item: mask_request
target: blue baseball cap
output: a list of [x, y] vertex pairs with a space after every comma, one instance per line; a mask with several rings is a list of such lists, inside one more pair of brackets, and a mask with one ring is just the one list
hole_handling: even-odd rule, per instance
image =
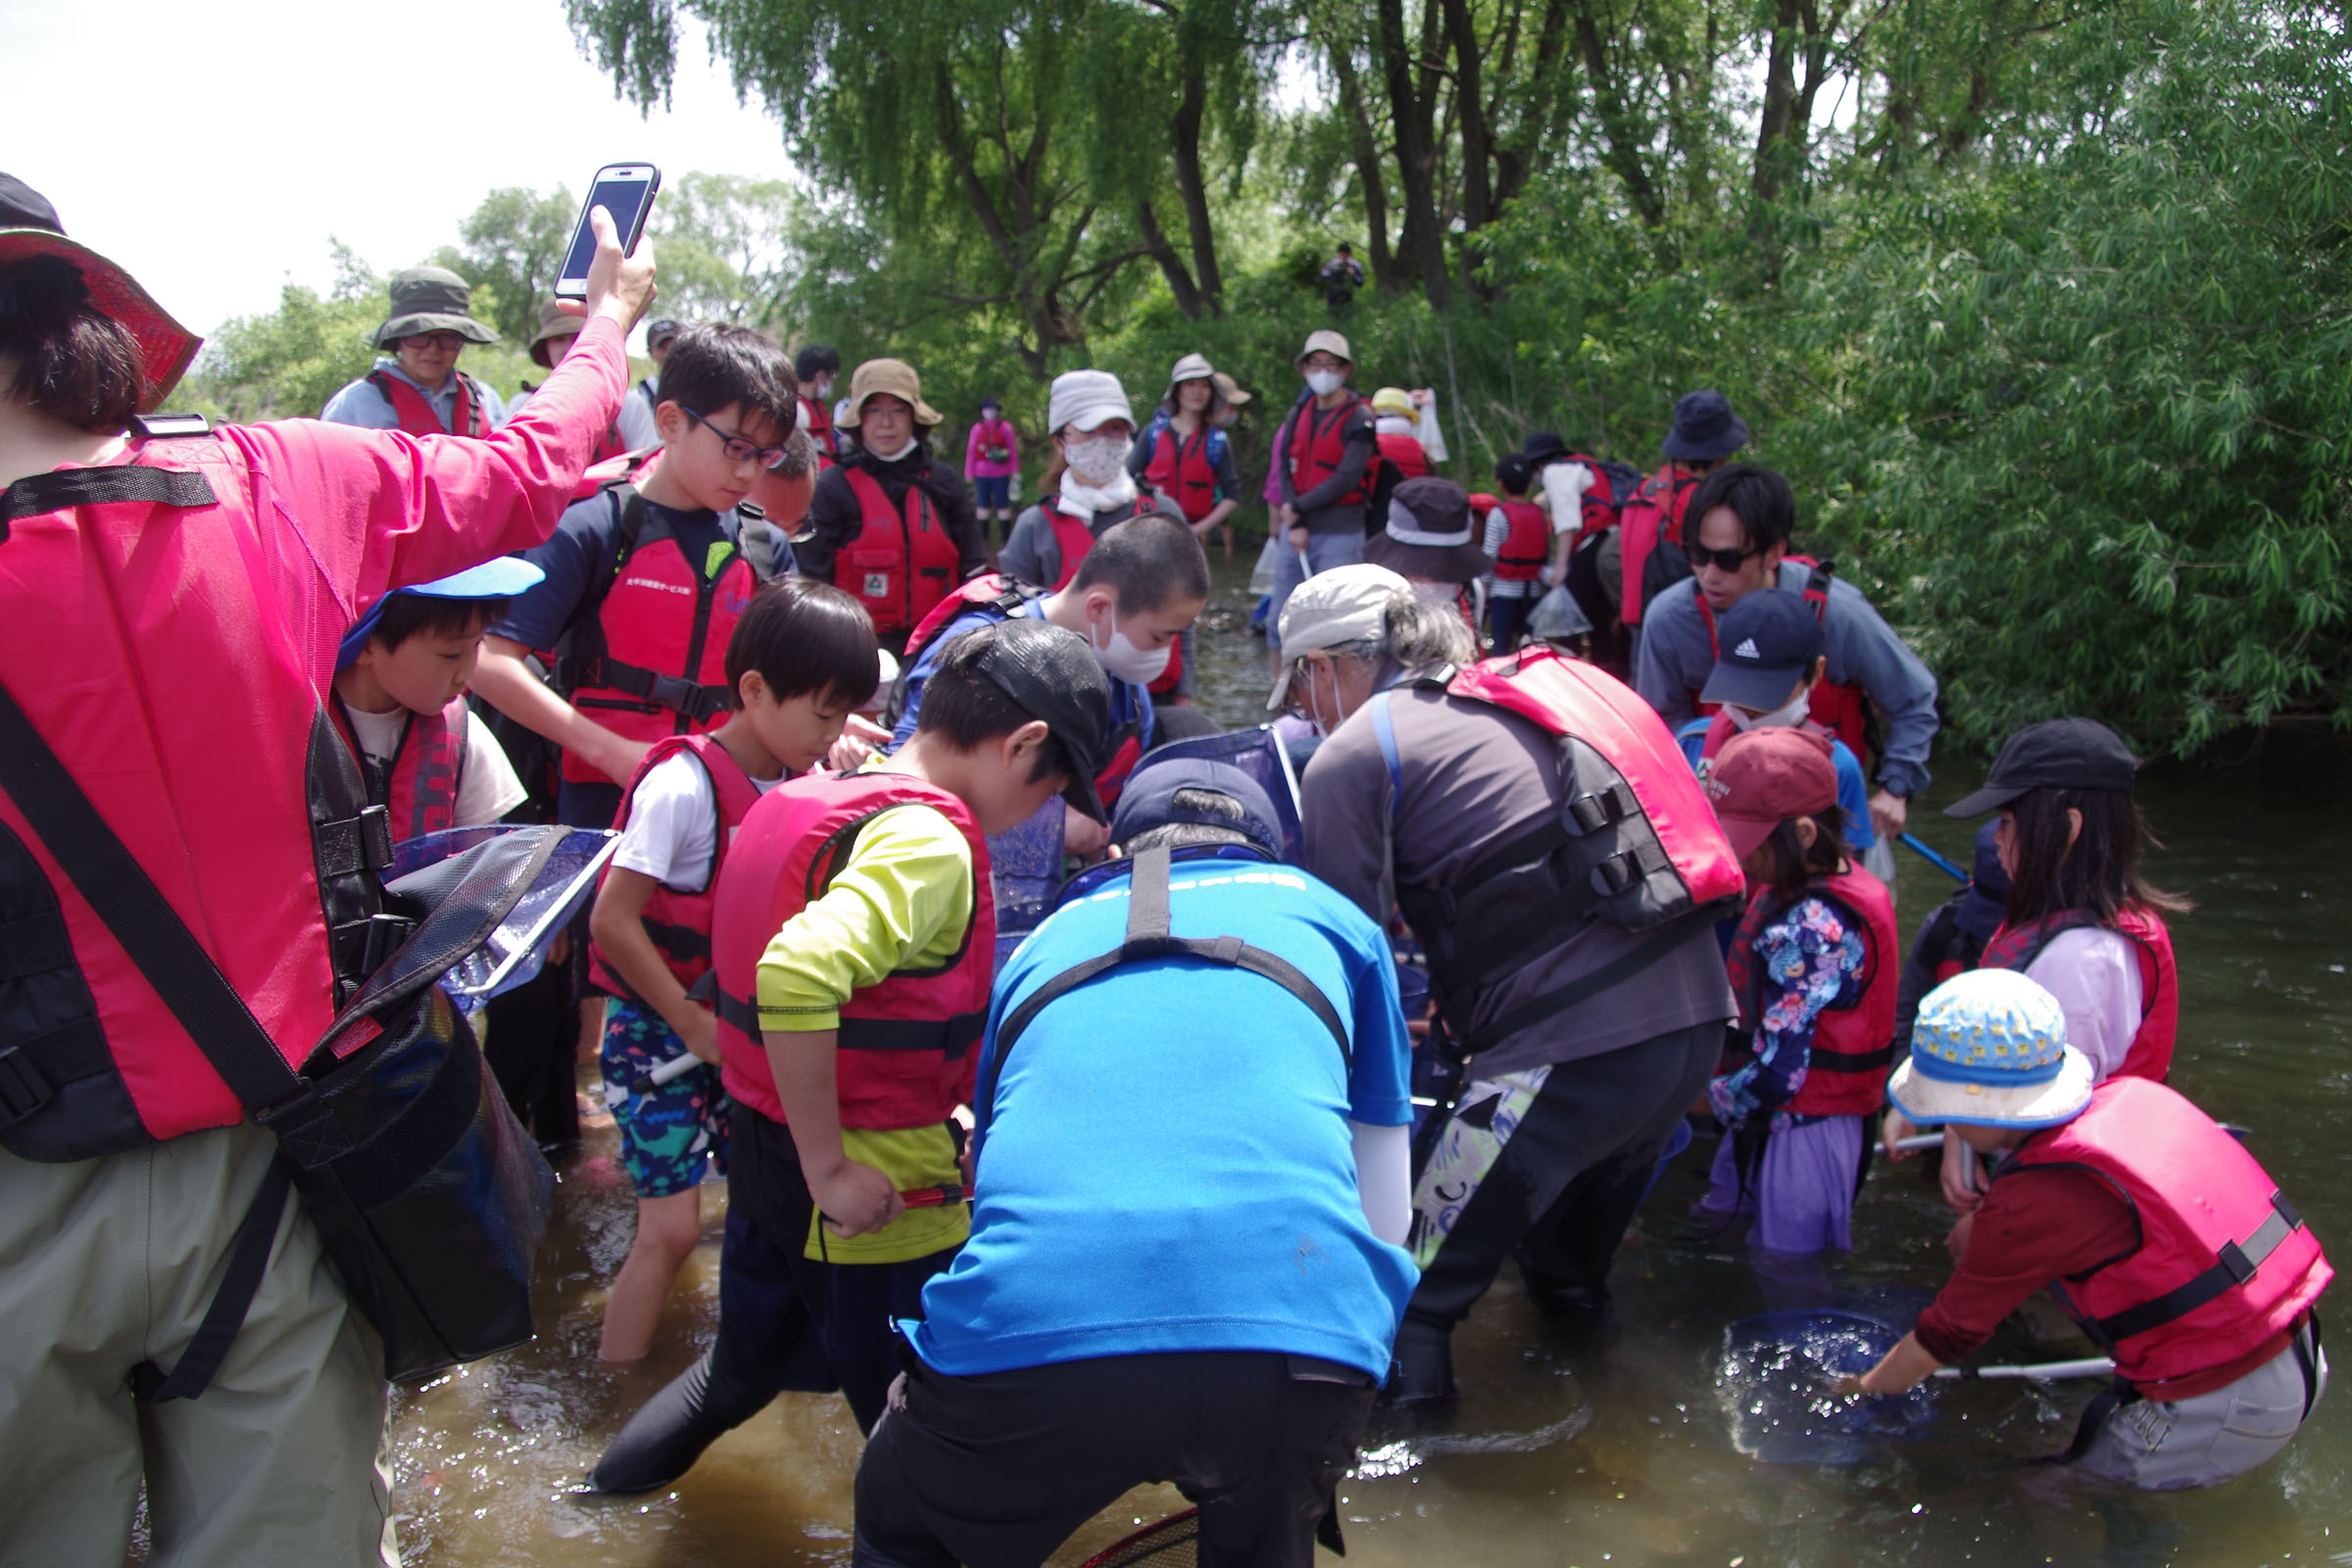
[[[1269, 858], [1279, 858], [1283, 845], [1282, 823], [1270, 797], [1249, 774], [1229, 764], [1197, 758], [1173, 758], [1154, 766], [1149, 758], [1124, 785], [1109, 824], [1112, 843], [1123, 843], [1150, 830], [1173, 823], [1187, 823], [1230, 829], [1244, 834]], [[1241, 807], [1242, 820], [1194, 807], [1178, 807], [1175, 797], [1186, 790], [1225, 796]]]
[[352, 626], [339, 644], [337, 669], [347, 667], [355, 661], [383, 614], [385, 607], [397, 593], [447, 599], [501, 600], [517, 596], [544, 580], [545, 573], [539, 566], [516, 557], [500, 557], [467, 569], [430, 582], [395, 588], [378, 599]]
[[1777, 588], [1749, 593], [1717, 619], [1716, 633], [1720, 656], [1699, 696], [1702, 703], [1729, 703], [1766, 713], [1788, 704], [1796, 684], [1825, 650], [1825, 635], [1813, 607], [1801, 595]]

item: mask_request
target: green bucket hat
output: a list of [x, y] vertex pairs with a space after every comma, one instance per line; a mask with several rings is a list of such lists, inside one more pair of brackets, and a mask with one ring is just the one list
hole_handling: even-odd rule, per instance
[[458, 332], [471, 342], [484, 344], [497, 341], [499, 333], [469, 316], [470, 285], [456, 273], [442, 268], [427, 266], [409, 269], [394, 274], [389, 283], [390, 315], [372, 340], [378, 349], [389, 349], [402, 337], [423, 332], [447, 330]]

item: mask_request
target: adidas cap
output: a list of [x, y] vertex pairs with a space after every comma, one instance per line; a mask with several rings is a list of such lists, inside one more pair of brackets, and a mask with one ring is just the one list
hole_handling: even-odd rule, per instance
[[1799, 594], [1777, 588], [1749, 593], [1717, 619], [1716, 631], [1719, 659], [1699, 697], [1702, 702], [1732, 704], [1765, 713], [1787, 705], [1798, 681], [1825, 650], [1825, 637], [1813, 604]]

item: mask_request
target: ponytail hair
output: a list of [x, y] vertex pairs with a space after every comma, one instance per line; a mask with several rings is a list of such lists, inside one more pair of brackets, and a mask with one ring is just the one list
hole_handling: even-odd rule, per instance
[[65, 423], [107, 435], [122, 431], [137, 410], [146, 386], [144, 356], [130, 331], [90, 305], [80, 270], [59, 257], [41, 256], [0, 268], [0, 359], [14, 363], [8, 395]]

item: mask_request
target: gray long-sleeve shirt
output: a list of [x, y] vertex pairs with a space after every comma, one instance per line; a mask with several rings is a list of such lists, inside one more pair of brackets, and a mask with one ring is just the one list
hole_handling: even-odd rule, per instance
[[[1929, 758], [1937, 728], [1937, 681], [1858, 589], [1841, 579], [1833, 579], [1823, 619], [1828, 681], [1855, 686], [1886, 714], [1886, 732], [1878, 780], [1894, 795], [1909, 798], [1930, 782]], [[1719, 658], [1700, 609], [1696, 579], [1685, 579], [1662, 591], [1645, 612], [1635, 684], [1640, 693], [1675, 729], [1695, 716], [1697, 700]], [[1810, 581], [1811, 567], [1784, 561], [1777, 586], [1800, 594]]]

